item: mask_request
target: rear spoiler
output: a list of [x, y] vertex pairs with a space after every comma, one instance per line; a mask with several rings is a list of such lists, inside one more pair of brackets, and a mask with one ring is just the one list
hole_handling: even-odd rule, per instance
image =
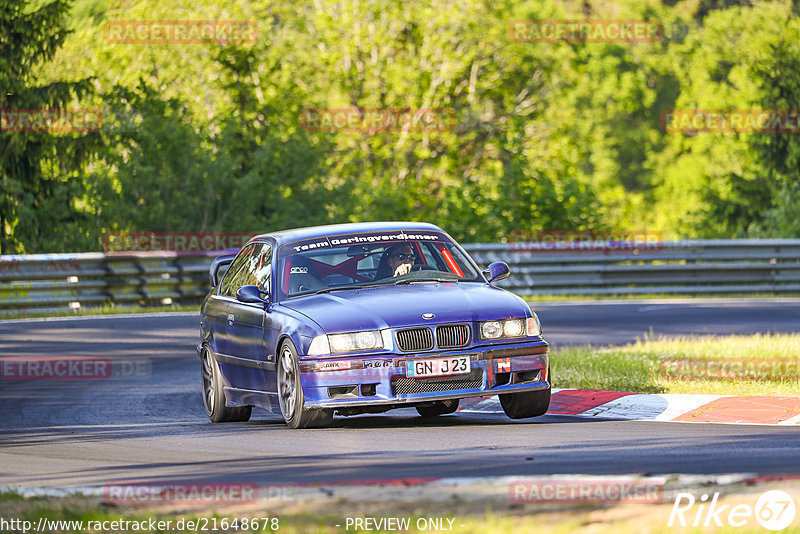
[[226, 255], [219, 256], [213, 259], [211, 264], [209, 268], [209, 275], [210, 283], [212, 287], [216, 287], [219, 281], [218, 276], [219, 270], [224, 266], [230, 265], [235, 258], [237, 254], [230, 254]]

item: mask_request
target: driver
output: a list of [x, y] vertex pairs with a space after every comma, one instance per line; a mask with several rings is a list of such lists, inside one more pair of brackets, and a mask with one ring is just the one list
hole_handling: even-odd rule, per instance
[[385, 277], [397, 277], [411, 272], [415, 257], [411, 245], [407, 243], [399, 243], [388, 248], [384, 253], [385, 264], [388, 268]]

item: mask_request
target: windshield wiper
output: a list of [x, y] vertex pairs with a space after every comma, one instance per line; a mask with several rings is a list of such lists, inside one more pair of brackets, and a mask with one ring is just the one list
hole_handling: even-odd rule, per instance
[[350, 285], [346, 286], [334, 286], [321, 289], [316, 291], [312, 293], [313, 295], [327, 293], [334, 291], [341, 290], [360, 289], [369, 286], [361, 285]]
[[[373, 283], [371, 284], [363, 284], [326, 287], [310, 293], [304, 293], [304, 295], [312, 295], [328, 293], [341, 290], [350, 290], [361, 289], [371, 287], [387, 286], [389, 284], [383, 283]], [[393, 282], [393, 285], [405, 285], [420, 282], [458, 282], [459, 278], [429, 277], [424, 278], [402, 279]]]
[[458, 278], [431, 277], [424, 278], [404, 279], [395, 281], [393, 285], [398, 285], [409, 284], [417, 282], [458, 282]]

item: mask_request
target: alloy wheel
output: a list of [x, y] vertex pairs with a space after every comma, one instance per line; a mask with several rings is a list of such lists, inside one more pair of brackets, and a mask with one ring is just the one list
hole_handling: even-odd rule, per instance
[[296, 375], [295, 364], [292, 351], [285, 345], [281, 355], [279, 373], [279, 399], [281, 410], [287, 420], [291, 420], [294, 414], [296, 399]]

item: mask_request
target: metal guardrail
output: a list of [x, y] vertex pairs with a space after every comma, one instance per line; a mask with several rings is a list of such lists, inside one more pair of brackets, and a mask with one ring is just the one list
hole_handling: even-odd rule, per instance
[[740, 239], [736, 240], [690, 240], [650, 244], [649, 248], [569, 252], [526, 250], [525, 243], [499, 244], [476, 244], [465, 247], [477, 263], [484, 264], [498, 257], [510, 264], [512, 276], [498, 285], [527, 295], [546, 294], [579, 295], [584, 294], [631, 294], [654, 293], [677, 294], [782, 292], [800, 292], [800, 239]]
[[171, 252], [95, 253], [19, 255], [0, 256], [0, 314], [65, 311], [109, 304], [116, 306], [143, 306], [199, 303], [208, 291], [208, 267], [215, 256], [230, 250], [189, 254]]
[[[497, 284], [524, 295], [559, 294], [563, 295], [660, 293], [675, 294], [782, 292], [800, 292], [800, 239], [779, 239], [775, 240], [693, 240], [652, 244], [646, 249], [568, 251], [528, 249], [525, 243], [473, 244], [463, 246], [482, 267], [497, 260], [508, 262], [512, 275]], [[108, 304], [119, 306], [138, 306], [199, 303], [208, 290], [208, 268], [214, 256], [232, 251], [217, 251], [190, 254], [170, 252], [97, 253], [0, 256], [0, 314], [65, 311]]]

